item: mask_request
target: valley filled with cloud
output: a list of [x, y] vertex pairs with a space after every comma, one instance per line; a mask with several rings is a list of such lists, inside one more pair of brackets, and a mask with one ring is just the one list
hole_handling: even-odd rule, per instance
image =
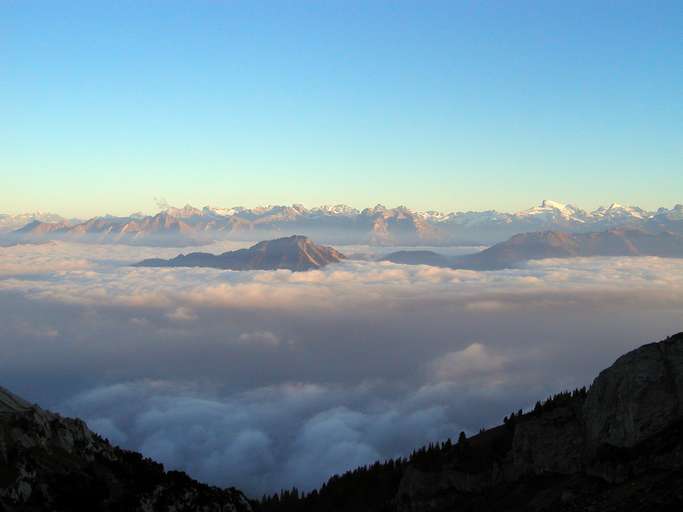
[[[130, 265], [147, 257], [173, 257], [179, 249], [54, 243], [0, 248], [0, 334], [3, 350], [0, 367], [4, 385], [42, 406], [85, 419], [90, 427], [119, 445], [136, 450], [209, 483], [237, 486], [254, 496], [294, 485], [309, 490], [333, 474], [379, 459], [407, 455], [411, 448], [496, 424], [514, 409], [531, 407], [537, 399], [562, 390], [588, 385], [595, 373], [629, 349], [679, 331], [683, 300], [683, 260], [648, 257], [552, 259], [530, 262], [520, 268], [485, 272], [352, 260], [308, 272], [272, 271], [234, 272], [203, 268], [137, 268]], [[227, 242], [201, 249], [216, 253], [244, 246]], [[371, 251], [359, 246], [348, 252]]]

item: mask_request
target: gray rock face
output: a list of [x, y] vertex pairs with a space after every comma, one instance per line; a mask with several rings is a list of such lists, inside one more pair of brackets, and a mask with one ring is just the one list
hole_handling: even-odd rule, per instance
[[510, 474], [515, 478], [528, 474], [537, 474], [550, 473], [571, 474], [580, 471], [582, 467], [583, 437], [581, 421], [573, 407], [560, 407], [532, 419], [519, 423], [514, 430], [512, 449], [512, 462], [513, 470]]
[[0, 386], [0, 414], [5, 413], [21, 412], [30, 409], [31, 405], [27, 402], [19, 397], [13, 394], [4, 388]]
[[683, 416], [683, 335], [678, 335], [662, 342], [646, 345], [621, 357], [609, 368], [605, 370], [595, 379], [584, 406], [585, 426], [589, 450], [603, 444], [619, 447], [630, 447], [650, 436], [661, 431]]
[[455, 495], [462, 493], [468, 494], [481, 492], [491, 487], [493, 483], [490, 474], [474, 474], [451, 469], [438, 472], [425, 472], [412, 467], [408, 467], [400, 483], [397, 495], [397, 510], [404, 512], [419, 512], [448, 510], [453, 501]]
[[[403, 512], [475, 510], [588, 510], [669, 510], [672, 503], [683, 508], [683, 493], [670, 491], [683, 485], [683, 332], [661, 342], [645, 345], [621, 357], [609, 368], [600, 373], [587, 393], [567, 394], [558, 401], [521, 416], [516, 416], [505, 425], [479, 434], [468, 441], [473, 448], [466, 458], [456, 450], [441, 454], [438, 466], [425, 468], [409, 464], [403, 474], [395, 501], [397, 510]], [[510, 447], [496, 452], [495, 445], [508, 438]], [[582, 504], [575, 503], [576, 495]], [[591, 491], [580, 491], [588, 486]]]
[[65, 418], [32, 405], [0, 387], [0, 512], [28, 512], [49, 510], [56, 512], [86, 511], [99, 512], [119, 511], [160, 512], [166, 511], [183, 512], [251, 512], [251, 506], [242, 493], [234, 489], [218, 489], [201, 484], [178, 472], [165, 472], [162, 466], [136, 453], [119, 449], [89, 430], [82, 420]]

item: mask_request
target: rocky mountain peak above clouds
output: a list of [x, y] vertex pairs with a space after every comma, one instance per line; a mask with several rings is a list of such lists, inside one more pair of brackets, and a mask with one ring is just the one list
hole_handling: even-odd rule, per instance
[[383, 260], [401, 264], [419, 264], [443, 267], [477, 270], [496, 270], [515, 267], [530, 260], [538, 260], [550, 258], [644, 256], [654, 256], [668, 258], [683, 258], [683, 235], [666, 231], [651, 232], [642, 229], [625, 227], [596, 232], [576, 233], [549, 230], [516, 234], [506, 241], [498, 243], [479, 252], [455, 257], [447, 257], [431, 251], [418, 250], [394, 252], [384, 256]]
[[305, 236], [295, 235], [294, 236], [260, 242], [249, 248], [226, 252], [218, 255], [203, 253], [182, 254], [169, 260], [157, 259], [149, 259], [136, 264], [142, 267], [208, 267], [229, 270], [270, 270], [285, 269], [295, 271], [303, 271], [321, 268], [331, 263], [337, 263], [345, 259], [345, 255], [330, 247], [317, 245]]

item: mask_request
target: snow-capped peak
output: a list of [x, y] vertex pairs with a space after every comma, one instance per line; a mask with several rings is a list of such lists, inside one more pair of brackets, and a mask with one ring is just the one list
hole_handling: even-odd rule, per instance
[[625, 206], [615, 202], [608, 207], [600, 207], [591, 213], [591, 216], [596, 219], [622, 219], [626, 220], [631, 219], [641, 219], [649, 217], [650, 214], [638, 207], [630, 206]]
[[550, 221], [558, 218], [562, 220], [583, 223], [586, 219], [586, 213], [583, 211], [571, 205], [549, 200], [543, 200], [540, 205], [514, 214], [520, 217], [534, 217]]
[[353, 215], [358, 214], [358, 210], [349, 206], [342, 204], [338, 204], [336, 205], [324, 205], [317, 207], [312, 208], [310, 211], [314, 213], [320, 213], [328, 215]]
[[231, 208], [206, 206], [202, 209], [203, 215], [213, 215], [221, 217], [231, 217], [245, 210], [243, 207], [229, 207]]
[[540, 208], [549, 209], [564, 210], [568, 210], [568, 205], [554, 201], [545, 199], [541, 202]]
[[178, 208], [168, 205], [162, 211], [174, 217], [179, 218], [186, 218], [201, 215], [202, 212], [198, 209], [187, 203], [184, 207]]

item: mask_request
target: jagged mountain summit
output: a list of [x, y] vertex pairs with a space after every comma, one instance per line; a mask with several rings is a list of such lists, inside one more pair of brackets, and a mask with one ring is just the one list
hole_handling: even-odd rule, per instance
[[38, 212], [27, 213], [15, 215], [4, 214], [0, 214], [0, 232], [7, 232], [19, 229], [30, 223], [37, 221], [44, 223], [73, 225], [83, 221], [76, 219], [68, 219], [56, 214], [38, 211]]
[[84, 421], [62, 417], [31, 404], [0, 387], [0, 511], [5, 512], [117, 512], [121, 511], [142, 512], [162, 511], [187, 512], [251, 512], [253, 508], [245, 496], [237, 489], [221, 489], [202, 484], [177, 471], [165, 472], [163, 466], [136, 453], [117, 448], [87, 428]]
[[22, 241], [33, 241], [43, 239], [57, 240], [80, 241], [94, 243], [120, 243], [133, 245], [170, 246], [201, 245], [209, 241], [182, 219], [165, 212], [152, 216], [144, 216], [118, 217], [110, 216], [98, 217], [74, 225], [65, 222], [53, 223], [42, 222], [36, 220], [13, 232], [16, 237]]
[[545, 200], [540, 205], [514, 213], [504, 213], [495, 211], [443, 213], [434, 211], [416, 212], [402, 206], [391, 208], [380, 205], [360, 210], [344, 205], [325, 206], [308, 209], [302, 205], [280, 206], [216, 208], [207, 206], [201, 209], [188, 205], [181, 208], [169, 207], [155, 215], [134, 214], [126, 217], [103, 216], [77, 223], [63, 219], [33, 218], [23, 227], [5, 235], [23, 240], [61, 239], [82, 242], [178, 246], [199, 245], [222, 239], [251, 241], [300, 234], [328, 243], [343, 244], [406, 245], [448, 245], [470, 243], [496, 243], [522, 232], [550, 230], [573, 232], [590, 232], [625, 226], [652, 229], [664, 229], [683, 234], [683, 204], [670, 209], [661, 208], [653, 213], [634, 206], [622, 206], [616, 203], [588, 212], [571, 205]]
[[249, 248], [226, 252], [218, 255], [199, 252], [178, 256], [169, 260], [159, 259], [147, 259], [135, 265], [142, 267], [208, 267], [229, 270], [269, 270], [286, 269], [294, 271], [303, 271], [321, 268], [331, 263], [337, 263], [345, 259], [345, 255], [330, 247], [317, 245], [306, 237], [296, 235], [294, 236], [261, 242]]
[[469, 439], [462, 433], [457, 441], [433, 444], [415, 451], [410, 457], [376, 463], [333, 477], [319, 489], [302, 496], [291, 492], [265, 499], [261, 505], [261, 512], [514, 512], [542, 512], [598, 511], [603, 512], [674, 511], [683, 510], [683, 332], [659, 342], [645, 345], [621, 357], [610, 367], [599, 374], [590, 388], [560, 393], [542, 402], [526, 413], [519, 411], [505, 418], [502, 425], [482, 431]]

